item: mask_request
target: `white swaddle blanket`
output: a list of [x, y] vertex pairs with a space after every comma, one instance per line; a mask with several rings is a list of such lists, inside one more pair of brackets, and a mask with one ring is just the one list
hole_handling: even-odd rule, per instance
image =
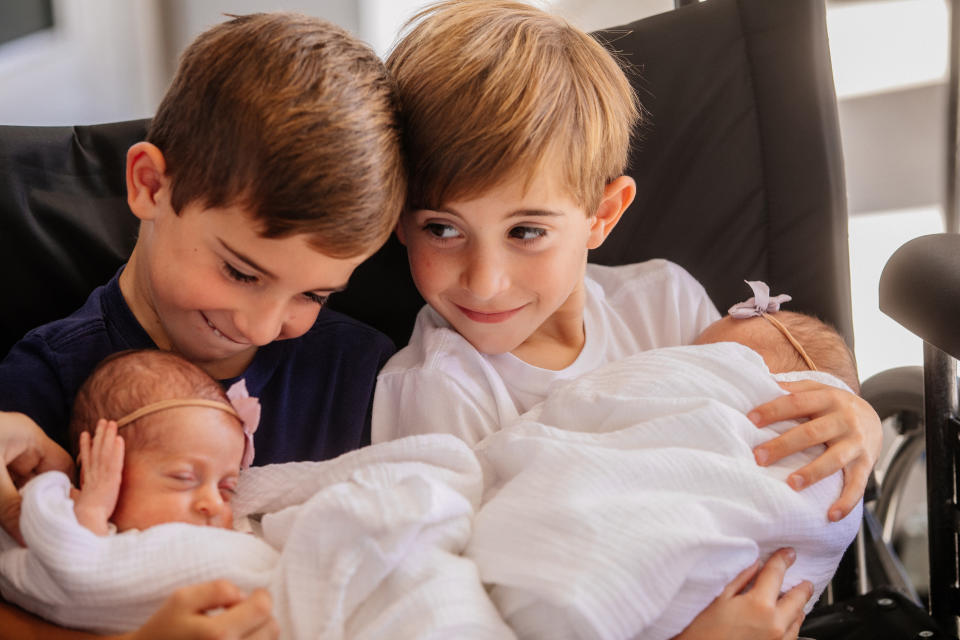
[[[798, 557], [785, 578], [785, 588], [810, 579], [820, 594], [859, 527], [860, 508], [838, 523], [828, 523], [826, 512], [841, 491], [841, 473], [797, 493], [784, 482], [788, 475], [824, 450], [816, 447], [764, 468], [754, 462], [752, 448], [796, 423], [783, 423], [759, 430], [744, 415], [751, 409], [783, 393], [756, 353], [735, 343], [653, 350], [601, 368], [559, 388], [516, 423], [486, 438], [475, 449], [483, 464], [487, 487], [466, 554], [476, 562], [503, 617], [520, 638], [669, 638], [680, 632], [745, 566], [785, 545], [795, 547]], [[811, 376], [842, 385], [829, 375]]]
[[176, 587], [226, 577], [242, 588], [268, 587], [283, 638], [512, 638], [484, 592], [474, 564], [459, 555], [471, 533], [471, 520], [483, 486], [478, 463], [466, 445], [452, 436], [418, 436], [359, 450], [324, 463], [293, 463], [253, 468], [243, 472], [234, 505], [235, 517], [262, 512], [262, 539], [246, 533], [184, 524], [164, 524], [142, 531], [99, 537], [75, 522], [67, 477], [56, 471], [36, 477], [25, 487], [21, 529], [29, 548], [20, 548], [4, 533], [0, 558], [0, 590], [5, 598], [62, 625], [105, 632], [126, 631], [140, 626]]
[[0, 590], [5, 598], [63, 625], [110, 632], [137, 628], [176, 587], [217, 578], [230, 579], [245, 589], [269, 587], [283, 638], [548, 638], [668, 638], [679, 632], [748, 564], [782, 546], [795, 546], [798, 560], [787, 575], [788, 586], [807, 578], [821, 591], [859, 525], [859, 509], [839, 523], [828, 523], [825, 512], [841, 490], [839, 474], [797, 494], [784, 483], [787, 475], [820, 452], [812, 449], [765, 469], [754, 464], [751, 449], [790, 425], [758, 430], [745, 417], [746, 411], [782, 393], [756, 353], [734, 344], [653, 350], [600, 369], [557, 389], [544, 403], [479, 444], [474, 452], [451, 435], [424, 435], [371, 446], [323, 463], [289, 463], [245, 470], [234, 505], [236, 517], [262, 512], [262, 536], [175, 523], [101, 538], [76, 523], [65, 475], [42, 475], [26, 486], [21, 528], [30, 548], [22, 550], [0, 531]]

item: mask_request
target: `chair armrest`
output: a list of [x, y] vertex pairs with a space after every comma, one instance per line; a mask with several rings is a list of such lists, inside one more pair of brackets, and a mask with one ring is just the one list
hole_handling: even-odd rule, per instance
[[960, 316], [960, 235], [943, 233], [918, 237], [904, 244], [889, 259], [881, 275], [879, 289], [879, 307], [886, 314], [928, 343], [956, 358], [960, 356], [960, 333], [957, 329], [957, 320]]

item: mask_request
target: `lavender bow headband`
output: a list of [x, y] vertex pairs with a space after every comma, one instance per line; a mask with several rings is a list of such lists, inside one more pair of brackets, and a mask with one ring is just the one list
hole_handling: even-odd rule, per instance
[[251, 465], [254, 455], [253, 435], [258, 426], [261, 410], [258, 398], [249, 396], [244, 379], [232, 384], [226, 393], [229, 404], [218, 401], [196, 398], [182, 398], [163, 400], [149, 404], [121, 418], [116, 421], [118, 428], [125, 426], [140, 418], [153, 413], [171, 408], [191, 406], [215, 408], [234, 416], [241, 421], [245, 440], [245, 445], [240, 467], [246, 469]]
[[751, 317], [761, 316], [766, 313], [773, 313], [779, 311], [782, 303], [790, 301], [792, 297], [786, 294], [781, 294], [771, 298], [769, 286], [761, 281], [745, 281], [753, 291], [754, 296], [745, 301], [733, 305], [728, 311], [729, 315], [734, 318], [743, 319]]
[[800, 343], [792, 335], [785, 325], [775, 318], [768, 314], [774, 313], [780, 310], [780, 305], [791, 300], [791, 296], [784, 293], [771, 298], [769, 286], [761, 281], [745, 281], [753, 291], [754, 296], [743, 302], [738, 303], [729, 308], [728, 312], [731, 317], [738, 319], [746, 319], [752, 317], [762, 317], [778, 329], [797, 351], [810, 370], [817, 372], [817, 368]]

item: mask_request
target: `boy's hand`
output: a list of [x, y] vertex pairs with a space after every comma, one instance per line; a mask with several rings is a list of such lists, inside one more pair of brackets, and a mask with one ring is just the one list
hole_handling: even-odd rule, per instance
[[124, 454], [124, 441], [117, 433], [118, 428], [116, 422], [99, 419], [93, 439], [87, 431], [81, 433], [79, 443], [80, 475], [80, 490], [73, 493], [75, 514], [79, 523], [99, 535], [105, 535], [109, 532], [108, 521], [116, 506], [121, 482]]
[[808, 418], [810, 420], [753, 449], [758, 463], [764, 466], [814, 445], [824, 444], [828, 449], [816, 459], [790, 475], [788, 482], [796, 491], [809, 486], [840, 470], [844, 471], [844, 486], [841, 495], [828, 510], [828, 519], [838, 521], [847, 515], [863, 496], [870, 473], [879, 456], [882, 444], [882, 427], [880, 419], [869, 403], [853, 393], [813, 381], [782, 383], [779, 385], [791, 393], [757, 407], [747, 415], [759, 428], [783, 420]]
[[[813, 593], [813, 586], [806, 580], [781, 596], [780, 592], [785, 572], [795, 559], [795, 553], [790, 549], [782, 549], [772, 555], [758, 573], [759, 562], [740, 573], [704, 611], [700, 613], [680, 635], [673, 640], [789, 640], [796, 639], [804, 618], [803, 607]], [[743, 591], [755, 576], [756, 580], [750, 589]]]
[[[126, 640], [166, 640], [172, 638], [183, 640], [272, 640], [279, 637], [279, 628], [272, 614], [272, 603], [269, 593], [261, 588], [247, 596], [236, 586], [224, 579], [181, 588], [168, 597], [164, 604], [139, 630], [128, 636]], [[208, 616], [207, 611], [225, 607], [223, 612]]]
[[60, 470], [73, 477], [73, 463], [68, 453], [46, 435], [34, 421], [22, 413], [10, 412], [0, 412], [0, 459], [3, 463], [0, 467], [0, 525], [22, 545], [23, 541], [19, 531], [20, 497], [17, 487], [41, 472], [52, 470]]

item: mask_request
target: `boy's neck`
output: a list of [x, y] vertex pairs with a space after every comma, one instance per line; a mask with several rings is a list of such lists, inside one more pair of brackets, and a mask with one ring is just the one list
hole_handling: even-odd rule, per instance
[[533, 366], [545, 369], [557, 371], [567, 368], [575, 362], [584, 347], [586, 338], [583, 318], [585, 306], [585, 289], [582, 282], [571, 294], [562, 306], [530, 336], [522, 343], [511, 351], [512, 355]]

